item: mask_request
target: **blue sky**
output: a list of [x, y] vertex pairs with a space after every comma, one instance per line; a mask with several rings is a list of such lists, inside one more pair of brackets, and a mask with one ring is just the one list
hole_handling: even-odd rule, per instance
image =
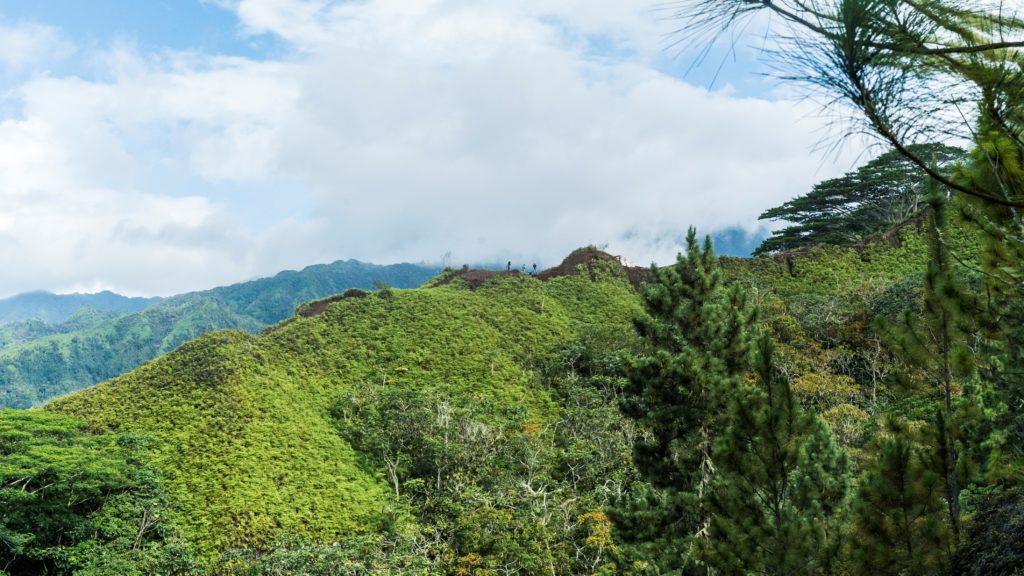
[[[288, 55], [288, 43], [271, 33], [250, 33], [245, 30], [235, 13], [222, 2], [210, 0], [44, 0], [29, 3], [22, 0], [0, 0], [0, 22], [10, 25], [25, 22], [43, 23], [58, 28], [80, 46], [102, 47], [118, 41], [129, 43], [144, 51], [187, 51], [262, 59]], [[775, 86], [758, 75], [764, 69], [757, 55], [761, 36], [754, 34], [739, 42], [733, 50], [723, 45], [700, 62], [696, 62], [693, 51], [674, 44], [673, 23], [667, 14], [653, 4], [648, 10], [654, 19], [663, 21], [664, 25], [658, 38], [663, 47], [655, 62], [657, 69], [694, 84], [711, 88], [729, 85], [739, 94], [770, 98]], [[590, 37], [590, 53], [596, 56], [627, 55], [613, 37]], [[66, 72], [90, 75], [84, 68], [62, 67]], [[571, 34], [573, 25], [550, 22]]]
[[718, 50], [693, 69], [693, 54], [669, 47], [676, 25], [644, 0], [363, 0], [357, 3], [328, 0], [49, 0], [34, 2], [0, 1], [0, 204], [1, 296], [32, 289], [64, 291], [110, 289], [130, 294], [168, 294], [222, 284], [319, 262], [355, 258], [376, 262], [435, 261], [448, 251], [457, 262], [520, 260], [552, 265], [576, 246], [599, 243], [637, 263], [671, 260], [689, 224], [739, 245], [760, 229], [757, 214], [852, 166], [857, 149], [829, 156], [813, 151], [827, 123], [811, 105], [777, 97], [778, 85], [757, 74], [759, 30], [737, 43], [735, 53]]
[[283, 46], [275, 37], [268, 35], [252, 36], [242, 34], [235, 14], [214, 2], [195, 0], [42, 0], [27, 2], [23, 0], [0, 0], [0, 16], [6, 24], [30, 21], [45, 23], [59, 28], [77, 43], [86, 46], [103, 46], [116, 39], [134, 43], [144, 50], [189, 50], [261, 58], [283, 50]]

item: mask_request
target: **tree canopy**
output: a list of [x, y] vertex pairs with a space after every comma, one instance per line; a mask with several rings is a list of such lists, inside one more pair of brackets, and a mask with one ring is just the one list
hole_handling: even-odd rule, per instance
[[145, 439], [134, 433], [93, 435], [86, 432], [84, 423], [72, 417], [35, 411], [1, 410], [0, 415], [0, 575], [15, 574], [187, 574], [195, 567], [188, 551], [165, 524], [170, 509], [158, 475], [146, 456]]
[[[790, 222], [789, 226], [773, 232], [755, 251], [755, 255], [789, 250], [817, 244], [850, 245], [872, 234], [889, 230], [910, 218], [924, 207], [926, 172], [896, 150], [890, 150], [857, 169], [837, 178], [827, 180], [815, 185], [810, 192], [762, 213], [758, 219]], [[938, 143], [909, 146], [915, 155], [928, 159], [944, 172], [949, 172], [955, 163], [966, 158], [966, 153], [961, 149]]]

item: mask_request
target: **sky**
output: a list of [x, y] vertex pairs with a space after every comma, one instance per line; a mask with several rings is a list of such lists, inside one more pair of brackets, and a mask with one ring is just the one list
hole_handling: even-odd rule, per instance
[[66, 0], [0, 0], [0, 268], [0, 297], [39, 288], [59, 292], [112, 290], [128, 295], [166, 295], [231, 283], [348, 257], [373, 262], [517, 262], [553, 266], [574, 248], [595, 244], [634, 263], [669, 262], [680, 249], [688, 227], [734, 239], [765, 233], [760, 212], [808, 191], [814, 183], [852, 169], [864, 153], [849, 146], [828, 154], [818, 147], [828, 134], [823, 113], [764, 75], [755, 30], [730, 53], [717, 52], [694, 68], [694, 54], [672, 46], [677, 22], [648, 0]]

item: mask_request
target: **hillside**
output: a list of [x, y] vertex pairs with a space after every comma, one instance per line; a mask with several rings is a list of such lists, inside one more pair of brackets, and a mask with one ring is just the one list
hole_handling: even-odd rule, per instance
[[218, 330], [235, 329], [253, 333], [268, 325], [291, 316], [297, 304], [353, 288], [369, 289], [378, 281], [398, 287], [416, 287], [437, 273], [435, 268], [410, 264], [379, 266], [350, 260], [308, 267], [300, 271], [282, 272], [273, 277], [167, 298], [138, 312], [113, 316], [84, 312], [60, 325], [48, 325], [37, 322], [17, 323], [0, 328], [0, 342], [7, 345], [0, 350], [0, 407], [24, 408], [124, 373], [205, 333]]
[[558, 406], [540, 376], [547, 366], [557, 365], [571, 343], [587, 340], [611, 350], [630, 342], [630, 319], [640, 311], [639, 299], [619, 265], [601, 260], [588, 268], [543, 280], [515, 273], [488, 273], [488, 280], [472, 284], [453, 271], [430, 287], [413, 290], [388, 290], [368, 296], [356, 291], [321, 308], [319, 315], [301, 315], [256, 337], [235, 331], [207, 335], [126, 375], [48, 404], [46, 408], [81, 416], [99, 430], [136, 430], [156, 437], [156, 458], [169, 478], [173, 496], [182, 504], [177, 523], [204, 554], [235, 547], [268, 546], [285, 533], [298, 533], [323, 541], [381, 529], [381, 507], [388, 502], [389, 483], [361, 463], [360, 455], [340, 436], [332, 410], [341, 397], [376, 385], [442, 394], [454, 404], [490, 405], [493, 415], [521, 410], [524, 422], [553, 423]]
[[21, 294], [0, 300], [0, 324], [19, 321], [34, 320], [52, 324], [59, 324], [64, 322], [81, 309], [90, 308], [104, 312], [115, 312], [122, 313], [139, 311], [157, 302], [160, 298], [125, 297], [109, 291], [105, 291], [93, 294], [55, 294], [41, 291]]
[[[570, 486], [543, 494], [599, 509], [609, 503], [608, 482], [620, 493], [636, 480], [629, 464], [629, 427], [617, 413], [615, 380], [585, 378], [616, 364], [619, 353], [636, 345], [631, 321], [642, 309], [635, 287], [644, 271], [622, 268], [615, 259], [593, 251], [578, 251], [561, 266], [536, 276], [479, 270], [448, 271], [420, 289], [355, 292], [302, 306], [296, 316], [256, 336], [236, 331], [208, 335], [119, 378], [49, 403], [46, 409], [83, 417], [95, 430], [143, 432], [156, 438], [155, 456], [169, 480], [172, 496], [182, 505], [174, 520], [206, 559], [233, 548], [268, 548], [290, 533], [326, 543], [353, 534], [377, 534], [394, 529], [395, 518], [410, 518], [414, 496], [396, 497], [401, 479], [416, 471], [404, 467], [391, 477], [368, 436], [413, 426], [416, 402], [402, 399], [399, 419], [389, 424], [382, 414], [347, 425], [371, 399], [406, 389], [429, 399], [427, 415], [441, 406], [474, 406], [476, 420], [509, 427], [502, 442], [516, 445], [528, 431], [554, 447], [561, 446], [564, 421], [585, 422], [570, 446], [588, 446], [557, 451], [545, 465], [545, 486]], [[867, 333], [861, 317], [871, 311], [914, 301], [913, 277], [925, 254], [917, 230], [912, 225], [867, 247], [807, 251], [784, 259], [723, 259], [728, 276], [749, 286], [764, 310], [764, 323], [779, 339], [782, 359], [803, 404], [817, 406], [836, 430], [837, 438], [856, 458], [864, 450], [869, 413], [886, 404], [877, 372], [892, 362], [851, 347]], [[536, 501], [521, 493], [534, 472], [487, 468], [487, 475], [519, 474], [509, 483], [528, 504], [516, 505], [535, 515]], [[583, 450], [588, 466], [607, 465], [577, 486], [574, 450]], [[599, 389], [602, 400], [580, 401]], [[592, 508], [568, 508], [582, 518]], [[831, 306], [831, 314], [820, 315], [821, 306]], [[610, 451], [595, 459], [599, 445]]]

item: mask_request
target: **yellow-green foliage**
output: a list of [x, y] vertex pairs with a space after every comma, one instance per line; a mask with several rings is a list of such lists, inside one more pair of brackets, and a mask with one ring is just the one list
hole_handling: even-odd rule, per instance
[[[917, 219], [885, 234], [875, 236], [858, 246], [821, 245], [798, 251], [753, 259], [739, 258], [722, 258], [722, 266], [728, 278], [747, 284], [758, 290], [767, 290], [789, 301], [793, 297], [797, 303], [810, 294], [828, 294], [861, 300], [872, 293], [879, 292], [908, 277], [922, 275], [928, 256], [928, 246], [923, 227], [925, 220]], [[981, 240], [976, 230], [964, 224], [953, 214], [945, 240], [950, 249], [963, 260], [973, 261], [979, 253]]]
[[[403, 510], [381, 472], [373, 472], [338, 432], [330, 412], [340, 398], [364, 386], [402, 387], [446, 395], [463, 405], [476, 402], [498, 408], [526, 408], [531, 423], [550, 425], [560, 407], [542, 381], [541, 372], [564, 359], [564, 350], [581, 342], [605, 353], [633, 346], [636, 338], [631, 320], [642, 311], [639, 298], [617, 263], [600, 261], [574, 275], [542, 281], [526, 275], [498, 275], [473, 289], [452, 271], [417, 290], [384, 290], [305, 305], [299, 315], [256, 336], [234, 331], [209, 334], [120, 378], [51, 402], [46, 409], [78, 415], [97, 430], [141, 431], [154, 438], [153, 450], [176, 503], [175, 525], [207, 559], [228, 548], [267, 548], [288, 534], [326, 543], [353, 534], [380, 532], [393, 510]], [[750, 260], [722, 259], [728, 278], [746, 284], [765, 311], [764, 319], [779, 341], [780, 365], [794, 378], [801, 401], [822, 413], [841, 433], [841, 443], [855, 447], [862, 444], [875, 384], [867, 377], [862, 356], [850, 360], [849, 347], [860, 349], [870, 334], [870, 315], [879, 300], [896, 299], [900, 309], [909, 289], [899, 284], [919, 272], [926, 250], [914, 228], [901, 231], [899, 247], [883, 241], [861, 249], [843, 248], [813, 249], [788, 261], [772, 258]]]
[[[885, 235], [880, 235], [859, 246], [818, 246], [785, 254], [752, 259], [722, 258], [727, 277], [748, 287], [762, 311], [762, 320], [777, 342], [777, 364], [792, 380], [793, 389], [804, 406], [816, 409], [839, 432], [838, 440], [857, 454], [866, 439], [864, 432], [872, 416], [886, 409], [886, 402], [895, 398], [890, 381], [897, 372], [912, 380], [916, 373], [907, 370], [872, 325], [877, 315], [895, 320], [905, 310], [919, 307], [924, 268], [929, 256], [923, 221], [913, 221]], [[972, 260], [979, 251], [979, 239], [968, 227], [960, 225], [948, 228], [947, 245], [964, 260]]]
[[632, 338], [631, 320], [640, 310], [638, 298], [617, 264], [601, 264], [595, 272], [542, 281], [526, 276], [496, 277], [473, 291], [457, 280], [450, 284], [414, 290], [383, 290], [367, 298], [350, 298], [329, 304], [320, 316], [297, 317], [258, 337], [231, 331], [208, 335], [119, 378], [49, 403], [46, 409], [78, 415], [99, 430], [138, 430], [153, 436], [155, 457], [166, 476], [171, 494], [180, 506], [174, 520], [187, 538], [207, 557], [227, 548], [269, 546], [284, 534], [298, 534], [324, 541], [351, 534], [377, 530], [392, 497], [383, 478], [359, 466], [358, 456], [335, 430], [328, 410], [342, 393], [371, 384], [434, 390], [462, 400], [479, 400], [510, 407], [525, 406], [539, 422], [548, 418], [554, 407], [550, 394], [540, 384], [539, 370], [572, 341], [597, 337], [613, 348]]

